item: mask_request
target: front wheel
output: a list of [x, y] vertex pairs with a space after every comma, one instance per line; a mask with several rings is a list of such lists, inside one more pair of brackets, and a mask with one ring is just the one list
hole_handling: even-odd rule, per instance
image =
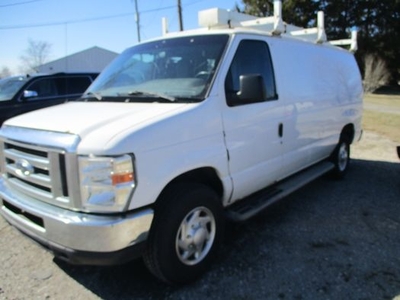
[[335, 167], [334, 168], [332, 172], [332, 175], [336, 178], [340, 179], [344, 177], [344, 176], [347, 172], [350, 161], [350, 147], [349, 142], [345, 139], [341, 139], [331, 157], [331, 161], [333, 162]]
[[224, 223], [221, 203], [217, 195], [212, 189], [200, 184], [180, 184], [169, 188], [160, 201], [155, 210], [155, 219], [149, 236], [147, 248], [144, 255], [145, 264], [154, 275], [163, 281], [169, 283], [186, 283], [194, 280], [205, 272], [209, 267], [216, 254], [218, 248], [222, 241]]

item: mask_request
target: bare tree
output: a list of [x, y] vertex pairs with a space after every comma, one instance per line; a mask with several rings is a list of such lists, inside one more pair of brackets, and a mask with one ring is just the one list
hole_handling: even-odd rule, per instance
[[28, 41], [28, 46], [20, 57], [22, 63], [21, 70], [25, 73], [38, 72], [38, 67], [42, 65], [48, 61], [51, 50], [51, 44], [47, 42], [43, 41], [37, 41], [30, 39]]
[[0, 72], [0, 79], [11, 76], [12, 74], [9, 68], [5, 66], [3, 66]]
[[364, 81], [364, 91], [367, 93], [372, 93], [380, 87], [388, 83], [390, 79], [390, 73], [384, 60], [376, 55], [371, 54], [367, 54], [364, 59], [365, 66]]

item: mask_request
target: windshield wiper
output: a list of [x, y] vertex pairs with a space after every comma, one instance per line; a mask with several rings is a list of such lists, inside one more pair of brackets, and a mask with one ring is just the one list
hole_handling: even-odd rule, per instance
[[99, 101], [101, 101], [103, 97], [98, 93], [93, 92], [89, 92], [83, 95], [84, 96], [93, 96]]
[[128, 93], [128, 95], [133, 96], [141, 96], [150, 97], [154, 97], [170, 101], [171, 102], [175, 102], [177, 98], [163, 94], [152, 92], [142, 91], [136, 90]]

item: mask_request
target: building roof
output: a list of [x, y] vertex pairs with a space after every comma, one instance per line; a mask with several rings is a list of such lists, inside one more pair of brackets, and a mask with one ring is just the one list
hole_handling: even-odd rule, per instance
[[41, 73], [66, 72], [100, 72], [119, 54], [96, 46], [91, 48], [90, 48], [44, 64], [38, 67], [37, 71]]

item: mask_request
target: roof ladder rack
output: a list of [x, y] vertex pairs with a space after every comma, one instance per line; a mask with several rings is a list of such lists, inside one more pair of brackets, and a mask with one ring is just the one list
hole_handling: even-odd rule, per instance
[[285, 35], [319, 44], [323, 44], [328, 43], [337, 46], [350, 46], [349, 51], [355, 52], [357, 49], [357, 31], [353, 29], [351, 39], [346, 39], [334, 41], [328, 41], [325, 33], [324, 16], [324, 11], [319, 11], [317, 15], [317, 27], [313, 28], [303, 28], [284, 22], [282, 16], [282, 0], [274, 0], [274, 16], [259, 18], [253, 16], [233, 11], [215, 8], [199, 12], [199, 25], [202, 27], [219, 29], [226, 28], [250, 28], [267, 32], [273, 35]]
[[351, 31], [351, 38], [349, 39], [334, 40], [329, 42], [331, 44], [337, 46], [343, 46], [350, 45], [350, 47], [349, 51], [354, 52], [355, 52], [358, 50], [357, 35], [358, 32], [356, 28], [353, 28]]
[[324, 13], [323, 11], [319, 11], [317, 15], [317, 27], [313, 28], [309, 28], [297, 30], [288, 31], [287, 34], [297, 37], [301, 37], [305, 39], [314, 41], [317, 43], [321, 44], [327, 41], [327, 38], [325, 33], [324, 20]]

